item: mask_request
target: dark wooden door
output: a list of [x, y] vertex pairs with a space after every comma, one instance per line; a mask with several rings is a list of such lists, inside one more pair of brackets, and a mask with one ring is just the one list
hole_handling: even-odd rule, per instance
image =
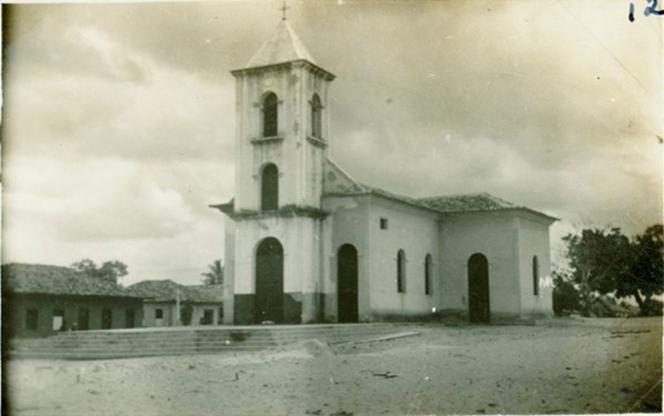
[[358, 322], [358, 258], [357, 251], [353, 245], [346, 244], [340, 247], [337, 257], [337, 268], [338, 276], [337, 280], [338, 290], [338, 318], [339, 322]]
[[479, 252], [471, 256], [468, 261], [468, 291], [469, 313], [469, 320], [472, 322], [490, 322], [490, 316], [489, 279], [489, 270], [487, 258]]
[[278, 323], [283, 322], [283, 250], [281, 245], [277, 239], [270, 237], [262, 241], [257, 248], [256, 259], [256, 282], [255, 305], [255, 323], [261, 323], [267, 321]]
[[87, 309], [80, 309], [78, 310], [78, 314], [77, 329], [80, 330], [88, 330], [89, 328], [89, 310]]
[[112, 310], [109, 308], [104, 308], [102, 311], [102, 329], [111, 329], [112, 327]]
[[126, 328], [134, 328], [135, 326], [135, 313], [134, 309], [127, 309], [126, 312]]

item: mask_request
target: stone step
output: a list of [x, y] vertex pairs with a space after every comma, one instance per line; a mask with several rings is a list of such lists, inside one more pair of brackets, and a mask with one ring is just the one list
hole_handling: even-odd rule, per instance
[[[14, 351], [68, 351], [73, 349], [81, 351], [103, 351], [107, 350], [111, 351], [137, 350], [144, 349], [156, 349], [179, 348], [186, 349], [210, 347], [217, 348], [222, 348], [230, 346], [248, 346], [267, 347], [290, 344], [306, 339], [311, 339], [315, 337], [291, 337], [279, 339], [250, 340], [239, 342], [234, 342], [226, 340], [166, 340], [156, 343], [143, 343], [139, 342], [123, 343], [103, 343], [103, 342], [69, 346], [65, 345], [20, 346], [14, 349]], [[345, 337], [335, 336], [318, 337], [317, 339], [331, 343], [360, 340], [386, 334], [384, 333], [375, 333], [362, 336]]]
[[[58, 340], [58, 341], [106, 339], [121, 340], [143, 339], [147, 340], [162, 339], [170, 339], [196, 337], [221, 337], [226, 338], [241, 337], [245, 336], [254, 338], [281, 335], [285, 336], [294, 335], [306, 335], [306, 336], [332, 333], [345, 334], [358, 334], [369, 333], [393, 330], [393, 327], [380, 327], [361, 329], [357, 328], [340, 330], [336, 329], [332, 330], [321, 329], [311, 330], [281, 330], [254, 332], [256, 331], [241, 331], [223, 330], [206, 332], [198, 331], [183, 331], [183, 333], [178, 333], [175, 331], [148, 333], [113, 333], [110, 331], [104, 334], [79, 332], [73, 335], [58, 335], [48, 338], [48, 340]], [[38, 344], [43, 341], [31, 340]]]
[[[304, 340], [309, 338], [290, 338], [288, 339], [237, 342], [215, 341], [176, 341], [157, 343], [129, 343], [111, 344], [101, 343], [71, 346], [65, 346], [61, 345], [53, 346], [46, 345], [37, 347], [23, 346], [15, 348], [14, 351], [69, 351], [73, 350], [86, 351], [102, 351], [109, 350], [116, 351], [150, 349], [157, 349], [178, 348], [187, 349], [208, 347], [221, 348], [229, 346], [247, 346], [268, 347], [289, 344]], [[375, 334], [371, 336], [355, 337], [324, 337], [315, 338], [328, 343], [336, 343], [348, 341], [357, 341], [385, 334]]]
[[37, 346], [50, 345], [75, 346], [94, 343], [114, 344], [127, 343], [168, 342], [173, 342], [181, 340], [215, 340], [235, 342], [240, 342], [276, 339], [284, 340], [302, 338], [312, 338], [321, 337], [325, 338], [343, 336], [362, 336], [390, 332], [394, 329], [374, 329], [370, 330], [348, 332], [328, 331], [312, 331], [281, 333], [277, 332], [270, 334], [252, 334], [234, 335], [226, 333], [214, 334], [215, 335], [194, 333], [183, 336], [174, 337], [170, 336], [150, 337], [148, 338], [138, 335], [134, 337], [114, 337], [113, 334], [107, 334], [102, 337], [90, 337], [82, 334], [80, 337], [63, 339], [59, 337], [52, 337], [41, 342], [24, 342], [15, 343], [15, 345], [22, 345]]
[[176, 349], [166, 350], [155, 350], [122, 352], [117, 352], [107, 351], [94, 353], [74, 351], [76, 352], [66, 352], [62, 351], [56, 352], [51, 351], [45, 352], [22, 352], [10, 352], [9, 357], [13, 359], [54, 359], [77, 360], [86, 360], [109, 359], [157, 356], [170, 356], [185, 355], [208, 354], [257, 351], [266, 350], [262, 347], [258, 347], [245, 346], [241, 347], [228, 347], [223, 349], [183, 350]]
[[16, 358], [42, 358], [85, 359], [116, 358], [138, 356], [171, 355], [260, 350], [293, 343], [308, 339], [317, 339], [331, 344], [343, 342], [364, 340], [401, 332], [397, 327], [391, 324], [353, 324], [349, 325], [283, 326], [258, 327], [182, 328], [163, 330], [129, 330], [83, 331], [72, 333], [62, 333], [46, 339], [12, 340], [10, 356]]

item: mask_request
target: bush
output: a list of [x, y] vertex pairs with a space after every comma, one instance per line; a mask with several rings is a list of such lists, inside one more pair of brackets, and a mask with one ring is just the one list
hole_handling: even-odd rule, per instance
[[663, 302], [652, 298], [645, 301], [641, 310], [641, 316], [662, 316], [663, 312]]
[[562, 276], [554, 274], [553, 305], [554, 312], [556, 316], [561, 316], [568, 315], [572, 312], [576, 312], [581, 310], [580, 301], [580, 296], [578, 291], [570, 281], [565, 280]]

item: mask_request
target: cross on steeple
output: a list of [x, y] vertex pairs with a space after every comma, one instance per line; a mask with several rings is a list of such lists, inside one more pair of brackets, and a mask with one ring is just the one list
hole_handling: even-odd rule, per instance
[[280, 9], [282, 12], [282, 20], [287, 20], [286, 12], [289, 8], [286, 4], [286, 0], [284, 0], [281, 8]]

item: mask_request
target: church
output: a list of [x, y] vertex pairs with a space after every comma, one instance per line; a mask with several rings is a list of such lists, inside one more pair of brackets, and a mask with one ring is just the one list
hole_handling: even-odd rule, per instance
[[279, 324], [334, 323], [440, 319], [449, 315], [473, 322], [515, 322], [552, 315], [552, 286], [550, 280], [549, 228], [556, 218], [523, 206], [519, 206], [486, 193], [415, 198], [399, 195], [358, 182], [327, 156], [328, 146], [334, 146], [334, 137], [330, 137], [328, 115], [329, 87], [335, 76], [316, 62], [284, 17], [275, 31], [243, 68], [231, 71], [236, 80], [235, 195], [229, 202], [210, 206], [225, 214], [225, 258], [224, 323], [239, 325], [274, 323]]

